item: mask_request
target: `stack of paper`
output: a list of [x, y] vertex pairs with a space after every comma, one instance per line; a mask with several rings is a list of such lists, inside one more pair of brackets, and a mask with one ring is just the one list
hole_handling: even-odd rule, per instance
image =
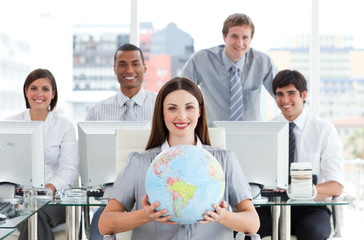
[[291, 163], [291, 182], [290, 193], [293, 198], [308, 198], [312, 197], [312, 164], [308, 162], [294, 162], [296, 163]]

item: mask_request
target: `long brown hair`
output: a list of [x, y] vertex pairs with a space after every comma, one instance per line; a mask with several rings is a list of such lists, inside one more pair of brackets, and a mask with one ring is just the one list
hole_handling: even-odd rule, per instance
[[174, 91], [181, 90], [185, 90], [192, 94], [197, 100], [199, 105], [200, 111], [200, 116], [196, 125], [195, 132], [200, 139], [202, 143], [207, 145], [211, 145], [209, 136], [208, 131], [208, 126], [207, 121], [204, 101], [203, 96], [198, 86], [192, 81], [186, 78], [177, 77], [170, 80], [166, 83], [163, 86], [159, 91], [156, 99], [153, 116], [151, 134], [147, 145], [146, 150], [162, 145], [168, 137], [169, 132], [166, 126], [164, 121], [163, 110], [163, 103], [165, 99], [168, 94]]

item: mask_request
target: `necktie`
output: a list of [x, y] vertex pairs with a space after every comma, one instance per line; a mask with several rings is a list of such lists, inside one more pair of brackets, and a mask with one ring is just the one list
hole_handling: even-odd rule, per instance
[[[294, 122], [289, 122], [289, 169], [292, 162], [294, 162], [294, 159], [296, 144], [294, 130], [295, 124]], [[289, 174], [290, 176], [290, 173]]]
[[240, 80], [240, 76], [238, 67], [234, 64], [233, 63], [231, 70], [230, 94], [230, 121], [241, 121], [243, 116], [243, 98], [242, 85]]
[[130, 99], [125, 103], [127, 109], [125, 114], [124, 117], [124, 121], [136, 121], [136, 116], [134, 110], [134, 101]]

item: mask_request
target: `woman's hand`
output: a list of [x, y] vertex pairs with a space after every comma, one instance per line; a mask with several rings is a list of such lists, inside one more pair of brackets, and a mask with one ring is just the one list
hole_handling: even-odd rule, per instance
[[147, 195], [145, 194], [142, 199], [141, 203], [144, 211], [146, 215], [149, 220], [158, 222], [170, 225], [173, 225], [177, 223], [174, 221], [169, 221], [172, 217], [171, 215], [163, 216], [162, 215], [166, 214], [168, 211], [165, 209], [158, 211], [156, 211], [156, 208], [161, 204], [158, 202], [156, 202], [151, 205], [148, 201], [147, 199]]
[[219, 222], [219, 221], [224, 215], [227, 211], [227, 203], [226, 201], [222, 201], [220, 205], [214, 204], [213, 207], [215, 209], [214, 213], [213, 211], [207, 211], [206, 214], [203, 215], [204, 219], [204, 220], [197, 221], [200, 222], [198, 223], [204, 224], [212, 222]]

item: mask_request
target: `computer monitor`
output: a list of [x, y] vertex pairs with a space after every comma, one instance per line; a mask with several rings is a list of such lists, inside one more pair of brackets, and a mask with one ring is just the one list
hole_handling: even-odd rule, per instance
[[43, 122], [39, 121], [0, 121], [0, 183], [12, 183], [22, 187], [27, 186], [31, 187], [42, 188], [45, 186], [44, 171], [44, 145]]
[[216, 121], [212, 123], [216, 127], [224, 127], [226, 131], [226, 147], [235, 153], [249, 182], [264, 185], [264, 188], [278, 188], [287, 189], [288, 185], [288, 164], [289, 130], [288, 123], [284, 122], [262, 121]]
[[141, 122], [131, 121], [84, 121], [82, 122], [78, 122], [78, 132], [79, 152], [80, 164], [81, 186], [84, 188], [102, 188], [106, 185], [114, 182], [117, 176], [116, 167], [116, 129], [131, 128], [150, 128], [150, 121], [145, 121]]

